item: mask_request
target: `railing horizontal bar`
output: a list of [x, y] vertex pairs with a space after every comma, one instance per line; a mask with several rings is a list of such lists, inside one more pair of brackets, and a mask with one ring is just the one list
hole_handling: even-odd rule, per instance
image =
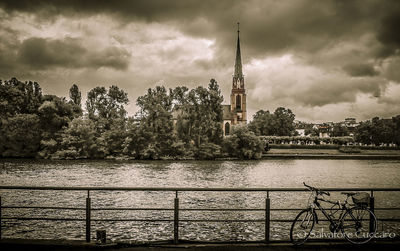
[[[85, 210], [85, 208], [75, 207], [64, 207], [42, 206], [2, 206], [3, 209], [43, 209], [66, 210]], [[111, 210], [118, 211], [116, 210], [127, 211], [173, 211], [173, 208], [126, 208], [113, 207], [109, 208], [93, 208], [90, 210], [97, 211], [104, 211]], [[251, 208], [247, 209], [243, 208], [236, 209], [230, 208], [183, 208], [179, 211], [264, 211], [264, 208]], [[274, 209], [270, 209], [270, 211], [300, 211], [304, 208], [276, 208]], [[400, 210], [400, 208], [375, 208], [375, 210], [390, 211]]]
[[100, 222], [108, 222], [112, 221], [117, 222], [172, 222], [175, 220], [171, 219], [91, 219], [91, 221]]
[[[20, 220], [33, 221], [37, 220], [54, 221], [85, 221], [85, 219], [73, 218], [52, 218], [32, 217], [2, 217], [3, 220]], [[225, 220], [221, 219], [217, 220], [199, 219], [180, 219], [180, 222], [264, 222], [266, 219], [257, 219], [251, 220], [252, 219], [231, 220], [233, 219]], [[122, 222], [126, 221], [127, 222], [131, 221], [150, 222], [173, 222], [173, 219], [91, 219], [91, 221], [118, 221]], [[270, 222], [293, 222], [293, 219], [271, 219]], [[400, 219], [382, 218], [384, 219], [378, 219], [378, 221], [385, 221], [400, 222]], [[323, 219], [318, 220], [325, 223], [330, 221]]]
[[43, 206], [2, 206], [3, 209], [8, 209], [6, 208], [15, 209], [48, 209], [65, 210], [85, 210], [85, 208], [69, 207], [61, 207]]
[[[181, 208], [183, 209], [179, 209], [179, 211], [265, 211], [265, 209], [247, 209], [241, 208], [243, 209], [222, 208]], [[120, 208], [116, 207], [118, 208], [92, 208], [92, 210], [113, 210], [130, 211], [128, 210], [137, 211], [144, 211], [148, 210], [161, 211], [172, 211], [175, 209], [171, 208]]]
[[183, 208], [178, 210], [183, 211], [263, 211], [264, 213], [265, 209], [263, 208], [264, 209], [254, 208], [248, 208], [250, 209], [240, 208], [236, 209], [232, 208]]
[[400, 208], [374, 208], [374, 210], [387, 210], [391, 211], [391, 210], [395, 211], [396, 210], [400, 210]]
[[25, 220], [29, 221], [31, 220], [33, 221], [38, 220], [55, 221], [85, 221], [85, 219], [73, 218], [51, 218], [33, 217], [2, 217], [2, 220]]
[[[227, 192], [275, 192], [292, 192], [296, 191], [300, 192], [309, 191], [308, 189], [302, 188], [210, 188], [188, 187], [84, 187], [42, 186], [0, 186], [0, 189], [15, 190], [59, 190], [82, 191], [88, 191], [86, 190], [95, 191], [204, 191]], [[358, 188], [320, 188], [321, 190], [330, 191], [384, 191], [400, 191], [400, 188]]]
[[171, 208], [124, 208], [113, 207], [109, 208], [93, 208], [90, 210], [97, 211], [102, 211], [112, 210], [119, 211], [117, 210], [126, 211], [160, 211], [172, 211], [175, 209]]

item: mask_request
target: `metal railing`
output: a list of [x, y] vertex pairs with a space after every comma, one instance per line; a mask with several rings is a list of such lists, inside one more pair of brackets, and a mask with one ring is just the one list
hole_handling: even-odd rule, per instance
[[[46, 186], [39, 187], [37, 186], [0, 186], [0, 190], [47, 190], [70, 191], [87, 191], [86, 203], [86, 207], [68, 207], [46, 206], [12, 206], [2, 205], [1, 195], [0, 198], [0, 240], [2, 236], [2, 224], [3, 220], [19, 220], [32, 221], [37, 220], [60, 221], [85, 221], [86, 242], [91, 242], [91, 222], [135, 221], [144, 222], [173, 222], [173, 240], [176, 245], [179, 241], [179, 222], [265, 222], [265, 242], [270, 242], [270, 226], [271, 222], [292, 222], [294, 219], [271, 219], [271, 211], [298, 211], [305, 208], [271, 208], [271, 202], [270, 193], [289, 192], [306, 192], [310, 190], [299, 188], [182, 188], [172, 187], [168, 188], [146, 187], [68, 187]], [[265, 208], [179, 208], [179, 192], [262, 192], [266, 193], [265, 202]], [[137, 208], [129, 207], [125, 208], [121, 207], [104, 207], [92, 208], [90, 193], [97, 191], [152, 191], [171, 192], [175, 193], [174, 204], [174, 208], [157, 208], [151, 207]], [[180, 211], [259, 211], [266, 213], [264, 219], [232, 219], [228, 220], [224, 219], [179, 219], [179, 215]], [[85, 210], [85, 218], [71, 218], [18, 217], [6, 217], [2, 216], [2, 209], [42, 209], [65, 210]], [[115, 219], [111, 218], [95, 219], [91, 217], [92, 211], [108, 211], [106, 210], [137, 211], [142, 211], [146, 210], [155, 211], [173, 211], [173, 219], [140, 219], [136, 218], [132, 219]], [[374, 200], [374, 192], [399, 192], [400, 188], [321, 188], [322, 190], [334, 192], [349, 191], [360, 191], [369, 192], [371, 196], [370, 207], [371, 211], [393, 211], [400, 210], [400, 207], [376, 208]], [[378, 218], [379, 221], [387, 221], [400, 222], [400, 218]]]

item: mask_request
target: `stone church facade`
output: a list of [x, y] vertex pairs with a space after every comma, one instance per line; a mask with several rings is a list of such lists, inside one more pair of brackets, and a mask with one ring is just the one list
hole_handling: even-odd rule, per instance
[[246, 96], [246, 92], [245, 88], [244, 77], [242, 69], [242, 64], [241, 57], [239, 29], [238, 30], [236, 54], [232, 84], [230, 99], [230, 104], [226, 105], [222, 105], [223, 107], [223, 130], [225, 136], [231, 134], [232, 126], [240, 124], [247, 124]]

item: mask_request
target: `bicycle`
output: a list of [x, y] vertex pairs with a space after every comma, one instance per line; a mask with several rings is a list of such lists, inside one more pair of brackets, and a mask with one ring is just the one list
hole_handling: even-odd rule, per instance
[[[341, 193], [347, 196], [345, 202], [335, 201], [331, 201], [324, 198], [324, 195], [330, 196], [329, 192], [321, 190], [311, 186], [307, 185], [303, 182], [304, 186], [308, 188], [311, 192], [308, 203], [308, 207], [300, 212], [293, 221], [290, 231], [290, 238], [292, 243], [296, 245], [302, 245], [310, 236], [314, 225], [319, 222], [317, 212], [319, 209], [329, 222], [329, 231], [334, 234], [339, 232], [339, 230], [348, 241], [354, 244], [364, 244], [371, 240], [375, 233], [377, 228], [377, 220], [376, 216], [368, 207], [370, 198], [368, 193], [343, 192]], [[333, 205], [329, 210], [330, 211], [325, 210], [318, 201], [326, 202]], [[351, 196], [355, 205], [352, 205], [347, 201]], [[333, 216], [340, 210], [339, 218]]]

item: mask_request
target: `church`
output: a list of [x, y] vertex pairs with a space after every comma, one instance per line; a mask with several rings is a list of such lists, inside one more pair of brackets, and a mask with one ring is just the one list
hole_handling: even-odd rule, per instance
[[239, 124], [247, 124], [246, 99], [246, 92], [245, 88], [244, 77], [242, 69], [242, 65], [240, 45], [240, 35], [239, 24], [238, 22], [237, 40], [236, 55], [234, 67], [234, 72], [232, 82], [232, 86], [230, 98], [230, 104], [226, 105], [222, 105], [223, 107], [223, 131], [225, 136], [230, 134], [232, 126]]

